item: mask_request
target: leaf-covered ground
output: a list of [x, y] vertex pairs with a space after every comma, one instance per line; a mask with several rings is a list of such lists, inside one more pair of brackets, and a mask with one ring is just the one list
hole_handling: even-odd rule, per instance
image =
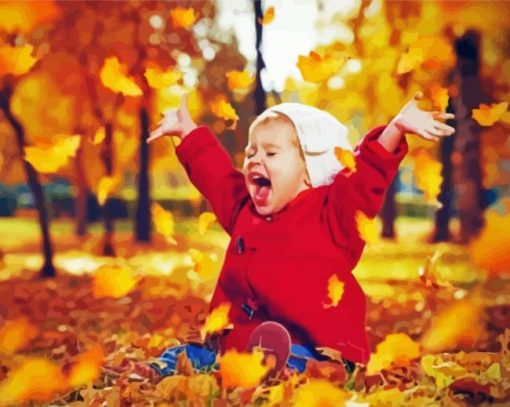
[[510, 401], [510, 288], [507, 275], [488, 274], [472, 265], [467, 248], [452, 244], [429, 245], [424, 241], [431, 225], [424, 221], [401, 219], [397, 227], [400, 233], [399, 242], [379, 242], [368, 247], [356, 273], [368, 297], [368, 333], [374, 353], [368, 366], [358, 367], [350, 378], [338, 364], [314, 364], [304, 373], [245, 388], [235, 387], [247, 366], [246, 378], [257, 384], [260, 361], [243, 359], [235, 354], [225, 363], [229, 368], [207, 374], [194, 374], [185, 361], [180, 359], [179, 374], [156, 383], [138, 379], [130, 364], [122, 373], [117, 368], [128, 361], [149, 361], [158, 356], [166, 347], [189, 340], [200, 340], [200, 331], [207, 317], [208, 304], [227, 242], [225, 234], [215, 227], [201, 235], [194, 221], [177, 223], [172, 245], [157, 236], [151, 245], [134, 244], [127, 226], [120, 224], [116, 239], [117, 258], [100, 257], [101, 236], [95, 231], [80, 241], [72, 235], [72, 226], [66, 222], [56, 223], [52, 229], [57, 255], [55, 261], [60, 275], [55, 279], [39, 280], [34, 273], [40, 265], [36, 226], [33, 220], [0, 220], [0, 227], [13, 233], [0, 236], [1, 263], [0, 304], [0, 404], [83, 405], [190, 405], [194, 406], [259, 405], [347, 405], [356, 406], [508, 405]]

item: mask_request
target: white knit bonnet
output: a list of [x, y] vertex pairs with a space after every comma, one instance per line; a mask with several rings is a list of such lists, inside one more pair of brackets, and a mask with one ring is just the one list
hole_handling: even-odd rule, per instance
[[331, 184], [335, 176], [343, 167], [335, 155], [335, 146], [352, 151], [352, 147], [349, 142], [347, 136], [347, 128], [342, 124], [332, 115], [316, 108], [298, 103], [281, 103], [267, 109], [263, 114], [269, 111], [280, 113], [289, 118], [295, 127], [300, 144], [303, 151], [308, 172], [313, 187]]

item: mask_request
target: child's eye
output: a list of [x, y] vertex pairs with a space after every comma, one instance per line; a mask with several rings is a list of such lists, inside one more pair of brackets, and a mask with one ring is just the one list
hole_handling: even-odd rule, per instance
[[246, 158], [249, 159], [253, 157], [255, 155], [253, 154], [246, 154]]
[[269, 152], [268, 151], [267, 156], [271, 157], [277, 154], [274, 152]]

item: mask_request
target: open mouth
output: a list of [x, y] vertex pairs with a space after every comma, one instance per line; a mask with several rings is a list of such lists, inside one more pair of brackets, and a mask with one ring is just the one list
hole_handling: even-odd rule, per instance
[[271, 191], [271, 181], [267, 178], [259, 174], [250, 174], [249, 179], [250, 183], [254, 185], [255, 189], [253, 197], [257, 205], [263, 205], [267, 203], [268, 198]]

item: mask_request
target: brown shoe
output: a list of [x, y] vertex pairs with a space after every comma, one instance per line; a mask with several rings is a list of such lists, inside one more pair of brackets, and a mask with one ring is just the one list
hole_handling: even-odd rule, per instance
[[291, 344], [291, 337], [288, 331], [282, 324], [272, 321], [266, 321], [257, 326], [250, 335], [247, 346], [247, 351], [260, 350], [264, 353], [264, 360], [266, 365], [271, 368], [266, 376], [266, 379], [271, 378], [275, 378], [284, 370], [290, 354]]

